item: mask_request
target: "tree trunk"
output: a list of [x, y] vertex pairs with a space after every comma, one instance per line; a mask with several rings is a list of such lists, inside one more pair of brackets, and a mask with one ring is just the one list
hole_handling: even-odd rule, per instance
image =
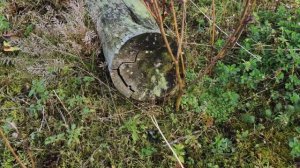
[[175, 85], [175, 75], [173, 65], [162, 38], [158, 26], [142, 0], [86, 0], [88, 10], [93, 21], [96, 26], [97, 31], [100, 37], [104, 54], [113, 83], [118, 90], [127, 97], [139, 100], [149, 100], [163, 97], [169, 94]]

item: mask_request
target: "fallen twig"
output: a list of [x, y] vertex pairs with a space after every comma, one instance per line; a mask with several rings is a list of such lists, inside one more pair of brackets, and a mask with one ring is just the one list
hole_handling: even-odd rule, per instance
[[172, 152], [174, 156], [178, 162], [181, 167], [181, 168], [185, 168], [184, 167], [180, 160], [178, 156], [170, 144], [167, 140], [160, 128], [156, 119], [155, 116], [151, 116], [151, 119], [153, 123], [156, 127], [163, 138], [165, 142], [169, 148]]
[[[69, 111], [64, 104], [54, 89], [53, 91], [56, 97], [60, 103], [63, 107], [63, 108], [70, 116], [70, 112]], [[69, 125], [68, 125], [66, 120], [62, 112], [59, 110], [59, 112], [66, 126], [69, 127]]]
[[7, 139], [3, 131], [2, 130], [1, 126], [0, 128], [0, 136], [3, 141], [4, 145], [7, 147], [14, 157], [19, 164], [21, 168], [26, 168], [26, 166], [24, 165], [19, 157], [10, 144], [9, 140]]

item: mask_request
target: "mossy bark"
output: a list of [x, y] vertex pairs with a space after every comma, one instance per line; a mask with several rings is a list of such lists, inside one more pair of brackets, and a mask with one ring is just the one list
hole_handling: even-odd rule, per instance
[[139, 100], [146, 100], [160, 98], [168, 94], [175, 84], [172, 65], [172, 61], [168, 57], [166, 48], [160, 34], [159, 28], [142, 0], [86, 0], [88, 10], [92, 19], [95, 24], [102, 43], [103, 50], [113, 82], [118, 90], [127, 97], [130, 97]]

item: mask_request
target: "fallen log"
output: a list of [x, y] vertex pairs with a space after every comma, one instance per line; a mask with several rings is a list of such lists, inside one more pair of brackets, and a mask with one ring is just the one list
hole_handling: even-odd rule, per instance
[[161, 36], [159, 28], [155, 20], [144, 4], [143, 0], [86, 0], [88, 11], [96, 27], [98, 33], [100, 37], [104, 54], [112, 80], [116, 88], [125, 96], [138, 100], [151, 100], [164, 97], [170, 94], [176, 85], [174, 68], [170, 57], [168, 53], [163, 40]]

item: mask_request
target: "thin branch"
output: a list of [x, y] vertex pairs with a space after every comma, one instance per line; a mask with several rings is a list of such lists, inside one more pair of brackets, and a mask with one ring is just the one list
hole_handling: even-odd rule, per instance
[[[54, 89], [53, 91], [56, 97], [59, 101], [60, 103], [63, 107], [66, 112], [70, 115], [70, 112], [69, 111], [64, 104]], [[69, 127], [69, 125], [68, 125], [66, 120], [62, 112], [59, 110], [59, 112], [66, 126]]]
[[187, 14], [186, 9], [187, 11], [186, 6], [186, 1], [184, 1], [183, 4], [182, 19], [181, 35], [180, 44], [181, 48], [180, 51], [181, 49], [180, 53], [178, 53], [180, 56], [181, 61], [182, 69], [183, 78], [185, 78], [185, 69], [186, 71], [185, 65], [185, 61], [184, 61], [182, 49], [183, 45], [184, 34], [186, 29], [185, 30], [186, 22], [186, 16]]
[[[179, 61], [179, 56], [175, 57], [170, 46], [170, 44], [167, 38], [167, 36], [163, 26], [163, 20], [161, 15], [161, 11], [158, 4], [157, 0], [154, 0], [154, 12], [156, 15], [158, 19], [157, 22], [159, 26], [163, 39], [167, 48], [169, 54], [172, 60], [175, 65], [175, 69], [176, 73], [177, 83], [178, 93], [175, 105], [176, 111], [179, 111], [180, 106], [182, 98], [183, 93], [184, 95], [184, 90], [185, 84], [184, 79], [182, 79]], [[172, 13], [173, 11], [173, 16], [177, 17], [176, 16], [174, 7], [173, 5]], [[178, 52], [181, 53], [181, 47], [180, 47], [182, 44], [178, 46]], [[178, 37], [176, 38], [180, 39], [180, 37]], [[176, 20], [176, 17], [175, 19], [172, 20]], [[177, 21], [176, 24], [177, 26]], [[185, 4], [185, 1], [184, 2]]]
[[[178, 72], [180, 77], [181, 81], [177, 82], [179, 83], [179, 88], [178, 95], [176, 101], [175, 107], [176, 111], [180, 111], [179, 110], [181, 104], [183, 94], [184, 96], [185, 79], [184, 81], [185, 75], [185, 67], [184, 62], [182, 49], [183, 45], [183, 41], [185, 29], [186, 11], [186, 0], [183, 0], [182, 4], [183, 4], [182, 16], [181, 35], [179, 45], [178, 43], [177, 60], [179, 60], [180, 59], [183, 77], [183, 81], [180, 72]], [[179, 67], [178, 68], [179, 70]]]
[[224, 58], [226, 55], [229, 49], [231, 49], [235, 45], [243, 31], [247, 24], [251, 14], [254, 1], [255, 0], [247, 0], [245, 5], [244, 10], [241, 16], [240, 22], [239, 22], [237, 27], [235, 31], [228, 39], [226, 43], [219, 53], [213, 58], [209, 64], [204, 70], [203, 72], [199, 72], [198, 77], [193, 81], [190, 83], [193, 85], [195, 84], [206, 75], [210, 73], [213, 68], [219, 60]]
[[23, 146], [25, 150], [26, 150], [28, 155], [31, 162], [31, 164], [32, 168], [35, 168], [35, 162], [31, 151], [29, 145], [28, 147], [28, 143], [26, 143], [26, 141], [22, 133], [20, 133], [16, 125], [12, 123], [9, 122], [10, 126], [15, 130], [20, 137], [20, 140], [21, 138], [23, 142]]
[[180, 45], [181, 37], [179, 34], [177, 19], [177, 18], [174, 5], [174, 0], [171, 0], [170, 6], [171, 4], [171, 10], [173, 17], [173, 22], [176, 36], [177, 40], [177, 44], [178, 46]]
[[[190, 0], [190, 1], [194, 7], [196, 7], [203, 16], [211, 23], [213, 23], [212, 19], [201, 10], [196, 4], [193, 0]], [[260, 60], [260, 56], [258, 56], [254, 54], [247, 49], [243, 46], [237, 42], [236, 41], [236, 45], [240, 47], [246, 52], [255, 58], [259, 60]], [[221, 27], [216, 24], [215, 23], [216, 28], [222, 33], [228, 37], [230, 35], [224, 31]]]
[[1, 126], [0, 129], [0, 136], [3, 141], [5, 146], [7, 147], [14, 157], [19, 164], [21, 168], [26, 168], [26, 166], [24, 165], [19, 157], [10, 144], [9, 140], [8, 140], [3, 132]]
[[178, 44], [178, 45], [177, 59], [179, 59], [179, 58], [182, 54], [182, 47], [184, 35], [185, 30], [185, 26], [186, 12], [186, 5], [184, 1], [183, 3], [182, 16], [181, 31], [181, 35], [178, 34], [179, 39]]
[[172, 60], [174, 63], [178, 62], [173, 54], [173, 53], [168, 40], [166, 34], [166, 33], [163, 26], [163, 22], [160, 9], [159, 10], [159, 6], [156, 0], [154, 0], [154, 9], [156, 14], [158, 18], [158, 23], [163, 39], [166, 45], [168, 51], [170, 55]]
[[[263, 48], [255, 49], [257, 48], [252, 48], [249, 50], [253, 50], [268, 51], [276, 51], [280, 50], [285, 51], [300, 51], [300, 48], [291, 48], [293, 49], [289, 48]], [[194, 42], [186, 42], [183, 44], [190, 45], [202, 46], [207, 47], [213, 47], [213, 46], [206, 44], [202, 44]], [[232, 47], [232, 49], [240, 49], [240, 47]], [[252, 46], [256, 46], [255, 44]], [[264, 45], [267, 46], [269, 45]]]
[[215, 40], [216, 32], [216, 15], [215, 4], [215, 0], [212, 0], [212, 7], [211, 5], [212, 11], [212, 17], [211, 32], [211, 43], [210, 41], [211, 45], [211, 57], [209, 58], [212, 58], [214, 51], [213, 53], [214, 49]]

